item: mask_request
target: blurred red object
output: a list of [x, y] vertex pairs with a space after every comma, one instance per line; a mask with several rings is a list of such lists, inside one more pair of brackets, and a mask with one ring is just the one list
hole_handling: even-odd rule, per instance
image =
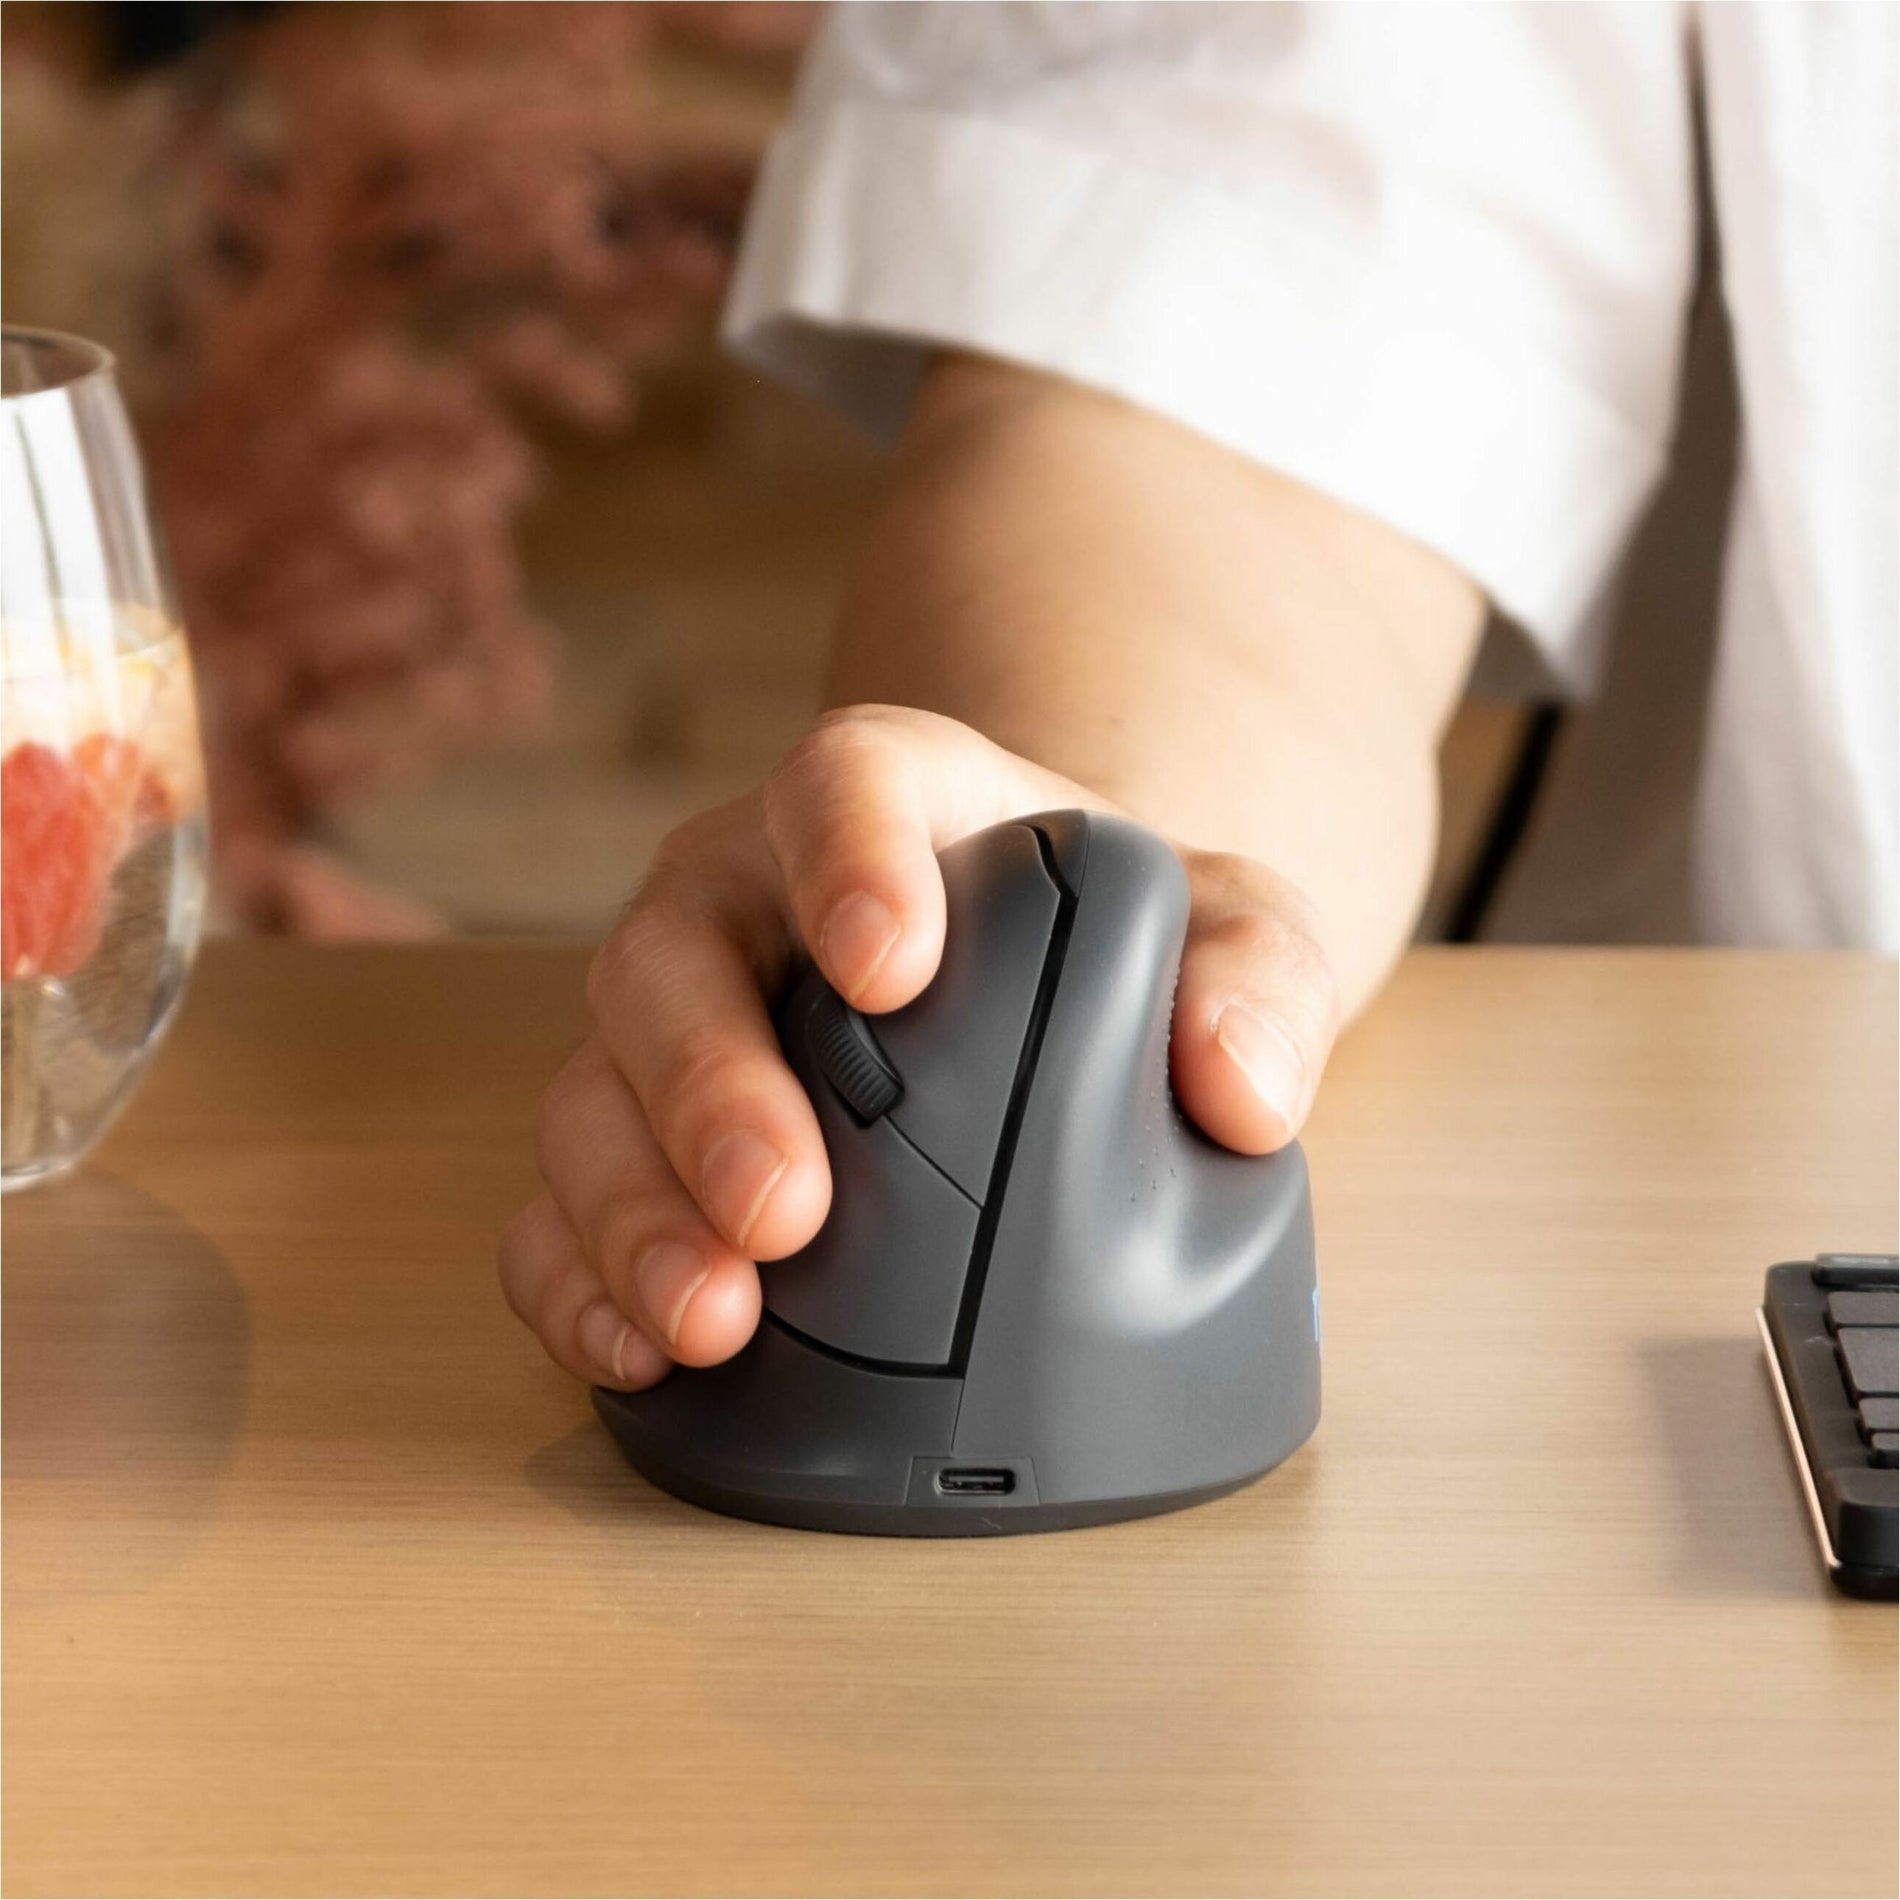
[[0, 980], [69, 975], [86, 963], [97, 947], [104, 918], [107, 883], [119, 858], [136, 840], [173, 820], [168, 792], [137, 746], [122, 738], [95, 732], [67, 754], [32, 741], [12, 745], [0, 760]]
[[[175, 134], [181, 212], [146, 296], [144, 361], [132, 364], [154, 485], [206, 694], [214, 828], [225, 899], [252, 922], [318, 934], [410, 934], [429, 922], [412, 904], [361, 888], [309, 844], [314, 821], [341, 792], [424, 769], [448, 749], [517, 729], [537, 715], [551, 674], [550, 638], [525, 606], [513, 530], [536, 470], [525, 422], [536, 413], [594, 429], [627, 420], [637, 372], [717, 299], [753, 169], [749, 151], [660, 146], [645, 83], [655, 33], [702, 30], [686, 10], [606, 3], [275, 9], [181, 75]], [[716, 31], [773, 50], [790, 24], [733, 18]]]

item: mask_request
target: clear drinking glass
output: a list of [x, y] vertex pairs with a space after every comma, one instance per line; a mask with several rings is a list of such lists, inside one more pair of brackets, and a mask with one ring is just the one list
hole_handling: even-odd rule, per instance
[[127, 1098], [173, 1015], [201, 932], [207, 849], [204, 784], [191, 667], [148, 513], [140, 462], [106, 351], [77, 338], [7, 327], [0, 335], [0, 1088], [0, 1184], [8, 1189], [66, 1170], [94, 1144]]

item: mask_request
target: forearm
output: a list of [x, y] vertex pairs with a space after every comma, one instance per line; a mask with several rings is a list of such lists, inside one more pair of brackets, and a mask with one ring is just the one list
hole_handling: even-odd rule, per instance
[[828, 690], [835, 703], [885, 700], [958, 717], [1011, 750], [1089, 786], [1187, 844], [1255, 857], [1296, 884], [1311, 902], [1348, 1012], [1363, 1004], [1409, 935], [1436, 847], [1436, 739], [1470, 662], [1483, 614], [1478, 591], [1446, 561], [1402, 536], [1149, 414], [1046, 378], [954, 358], [928, 376], [899, 460], [892, 498], [872, 537], [842, 617]]

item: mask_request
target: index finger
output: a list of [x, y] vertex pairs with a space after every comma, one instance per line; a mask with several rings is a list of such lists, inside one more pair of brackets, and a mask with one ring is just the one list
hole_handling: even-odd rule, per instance
[[945, 923], [944, 886], [936, 855], [941, 848], [981, 828], [1045, 806], [1094, 802], [1065, 780], [1026, 764], [954, 720], [902, 707], [852, 707], [830, 715], [780, 764], [763, 789], [764, 832], [783, 875], [785, 898], [798, 931], [825, 977], [848, 1002], [868, 1012], [886, 1012], [913, 1000], [934, 976], [942, 954]]

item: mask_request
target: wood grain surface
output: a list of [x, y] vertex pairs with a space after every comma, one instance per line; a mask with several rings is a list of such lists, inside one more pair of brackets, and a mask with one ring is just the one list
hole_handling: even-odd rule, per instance
[[1340, 1052], [1310, 1134], [1326, 1313], [1326, 1415], [1311, 1446], [1252, 1490], [1182, 1516], [1050, 1537], [964, 1543], [840, 1539], [721, 1521], [651, 1491], [502, 1308], [492, 1282], [493, 1235], [529, 1189], [535, 1093], [578, 1029], [581, 950], [499, 946], [357, 951], [226, 943], [208, 952], [182, 1022], [130, 1114], [86, 1172], [4, 1207], [4, 1879], [8, 1893], [1221, 1892], [1765, 1894], [1893, 1892], [1896, 1815], [1895, 1613], [1835, 1596], [1819, 1571], [1751, 1329], [1765, 1265], [1820, 1250], [1895, 1246], [1895, 971], [1874, 959], [1694, 953], [1418, 953]]

